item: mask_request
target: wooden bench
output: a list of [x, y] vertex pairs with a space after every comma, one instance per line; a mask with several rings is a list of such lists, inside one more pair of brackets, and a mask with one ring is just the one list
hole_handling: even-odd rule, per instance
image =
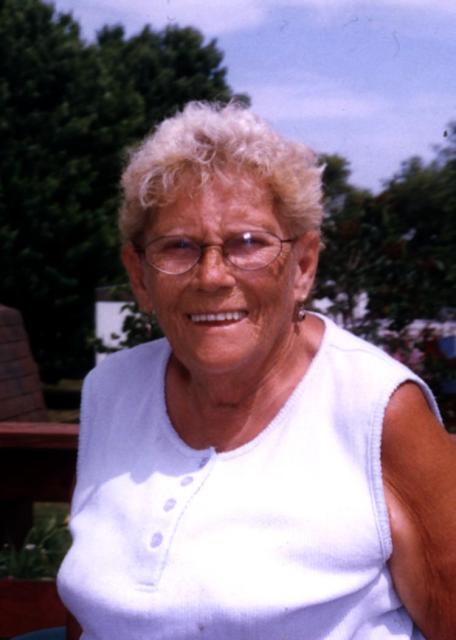
[[[75, 425], [52, 423], [23, 423], [5, 422], [0, 424], [0, 501], [5, 532], [19, 545], [31, 526], [33, 515], [32, 510], [34, 501], [68, 501], [73, 483], [79, 427]], [[79, 638], [78, 630], [72, 637], [68, 629], [73, 623], [60, 600], [53, 580], [43, 581], [6, 579], [0, 581], [0, 638], [54, 626], [67, 626], [68, 637]]]
[[[32, 356], [20, 313], [16, 310], [0, 305], [0, 543], [11, 542], [19, 549], [33, 522], [33, 503], [37, 501], [52, 502], [69, 502], [74, 477], [79, 426], [75, 424], [49, 423], [37, 367]], [[7, 579], [0, 580], [0, 638], [47, 627], [69, 625], [68, 616], [58, 596], [54, 581]]]
[[24, 423], [2, 422], [0, 426], [0, 514], [1, 530], [3, 541], [12, 542], [19, 548], [33, 523], [33, 503], [37, 501], [44, 502], [69, 502], [74, 477], [79, 426], [55, 423]]
[[76, 460], [78, 425], [71, 425], [47, 422], [47, 411], [44, 402], [38, 370], [32, 355], [21, 315], [17, 310], [0, 305], [0, 542], [11, 542], [20, 547], [33, 521], [33, 501], [69, 501]]

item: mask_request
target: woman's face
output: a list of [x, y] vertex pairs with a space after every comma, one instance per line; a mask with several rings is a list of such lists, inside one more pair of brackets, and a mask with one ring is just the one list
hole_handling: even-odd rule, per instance
[[[190, 372], [221, 373], [245, 371], [245, 367], [267, 367], [293, 346], [293, 314], [295, 302], [306, 297], [311, 287], [318, 257], [319, 240], [315, 233], [307, 233], [291, 244], [284, 244], [280, 255], [271, 265], [256, 271], [244, 271], [225, 261], [219, 248], [207, 248], [196, 266], [182, 275], [171, 275], [156, 271], [139, 256], [130, 245], [124, 248], [123, 256], [138, 302], [145, 312], [154, 312], [161, 327], [171, 344], [175, 356]], [[234, 234], [247, 231], [268, 231], [283, 239], [291, 237], [290, 231], [275, 217], [272, 198], [268, 188], [253, 179], [227, 183], [214, 179], [200, 191], [183, 188], [174, 202], [161, 209], [145, 232], [145, 244], [161, 236], [185, 236], [201, 244], [221, 243]], [[219, 321], [207, 317], [229, 312], [229, 317]]]

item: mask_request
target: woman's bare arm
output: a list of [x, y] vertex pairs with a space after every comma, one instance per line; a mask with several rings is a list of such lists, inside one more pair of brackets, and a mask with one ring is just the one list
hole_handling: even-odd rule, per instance
[[386, 498], [392, 526], [393, 552], [390, 561], [390, 569], [397, 592], [414, 621], [428, 640], [454, 640], [456, 636], [456, 446], [433, 415], [419, 387], [412, 383], [406, 383], [395, 392], [386, 410], [382, 446], [382, 465]]

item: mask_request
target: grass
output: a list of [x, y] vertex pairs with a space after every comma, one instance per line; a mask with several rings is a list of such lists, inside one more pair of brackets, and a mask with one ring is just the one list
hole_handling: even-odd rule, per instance
[[23, 579], [54, 579], [71, 542], [70, 534], [67, 527], [68, 513], [68, 505], [61, 503], [36, 503], [34, 510], [34, 524], [27, 535], [22, 548], [16, 549], [10, 545], [5, 545], [0, 550], [0, 579], [10, 576]]

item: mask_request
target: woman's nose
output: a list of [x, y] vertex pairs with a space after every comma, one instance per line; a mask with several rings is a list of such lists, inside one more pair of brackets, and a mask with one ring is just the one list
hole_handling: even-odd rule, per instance
[[221, 286], [231, 286], [235, 281], [232, 271], [233, 268], [223, 255], [223, 250], [222, 246], [212, 245], [204, 248], [200, 259], [196, 267], [197, 277], [200, 284], [206, 288], [217, 288]]

